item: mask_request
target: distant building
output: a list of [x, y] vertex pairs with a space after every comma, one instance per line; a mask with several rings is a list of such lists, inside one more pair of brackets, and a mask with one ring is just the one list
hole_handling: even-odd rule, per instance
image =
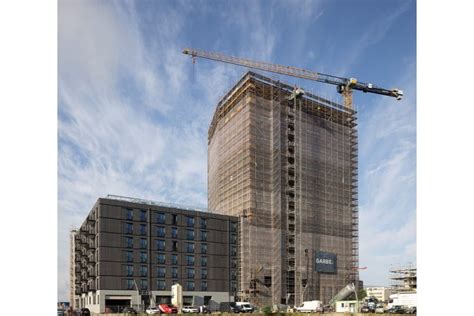
[[405, 267], [397, 268], [389, 270], [391, 274], [390, 278], [392, 281], [392, 287], [393, 293], [406, 292], [412, 292], [416, 291], [417, 287], [417, 269], [410, 266]]
[[371, 287], [367, 287], [365, 288], [367, 295], [367, 297], [374, 297], [379, 301], [386, 301], [389, 299], [389, 295], [393, 293], [390, 287], [381, 287], [383, 286], [377, 287], [373, 286]]
[[184, 304], [217, 306], [220, 302], [233, 300], [237, 289], [237, 258], [238, 222], [236, 217], [215, 214], [151, 201], [113, 196], [98, 199], [79, 230], [71, 232], [72, 244], [72, 259], [71, 282], [75, 285], [73, 302], [75, 307], [86, 307], [95, 313], [102, 313], [109, 309], [116, 312], [120, 311], [127, 305], [141, 310], [146, 306], [162, 303], [171, 303], [171, 286], [176, 283], [182, 284]]

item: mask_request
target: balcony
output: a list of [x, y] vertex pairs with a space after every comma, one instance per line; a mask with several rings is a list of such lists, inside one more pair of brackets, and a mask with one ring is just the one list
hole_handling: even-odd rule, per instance
[[87, 291], [96, 291], [96, 287], [95, 284], [91, 283], [87, 286]]

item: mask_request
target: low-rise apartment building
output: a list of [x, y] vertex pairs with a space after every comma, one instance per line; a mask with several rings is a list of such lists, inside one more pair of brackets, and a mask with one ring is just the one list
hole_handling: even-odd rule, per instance
[[185, 304], [217, 306], [219, 302], [232, 301], [237, 292], [238, 218], [204, 211], [151, 201], [109, 195], [105, 198], [99, 198], [81, 226], [74, 234], [71, 281], [75, 287], [74, 308], [85, 307], [96, 313], [105, 312], [107, 308], [118, 313], [127, 305], [143, 310], [146, 306], [171, 302], [171, 285], [178, 283], [183, 286], [183, 298]]
[[373, 286], [371, 287], [367, 287], [365, 288], [367, 295], [367, 297], [374, 297], [379, 301], [387, 301], [392, 293], [391, 288], [387, 287], [377, 286], [379, 287]]

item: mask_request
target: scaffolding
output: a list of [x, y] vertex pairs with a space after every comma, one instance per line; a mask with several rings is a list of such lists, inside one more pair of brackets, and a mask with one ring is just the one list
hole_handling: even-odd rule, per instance
[[[298, 304], [305, 300], [319, 299], [326, 302], [348, 283], [358, 282], [358, 226], [357, 165], [357, 116], [354, 110], [309, 93], [303, 96], [291, 98], [293, 87], [278, 80], [271, 79], [249, 71], [219, 102], [209, 128], [208, 141], [208, 204], [209, 208], [228, 215], [238, 216], [240, 221], [238, 286], [241, 299], [247, 300], [259, 306], [279, 304]], [[315, 271], [313, 263], [317, 249], [337, 254], [337, 274], [323, 274]]]
[[74, 228], [70, 228], [70, 255], [69, 270], [70, 274], [69, 277], [70, 283], [69, 298], [70, 306], [74, 309], [78, 307], [75, 302], [76, 292], [76, 269], [80, 270], [80, 268], [76, 263], [75, 251], [76, 237], [78, 230]]
[[410, 265], [405, 266], [398, 268], [393, 268], [389, 270], [390, 274], [391, 274], [390, 278], [392, 281], [391, 287], [393, 292], [397, 293], [404, 292], [411, 292], [416, 291], [417, 287], [417, 269]]

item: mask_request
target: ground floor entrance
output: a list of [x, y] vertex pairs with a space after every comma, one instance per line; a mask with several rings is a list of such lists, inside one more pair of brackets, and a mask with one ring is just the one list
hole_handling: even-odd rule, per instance
[[118, 313], [122, 312], [125, 307], [127, 307], [131, 306], [131, 298], [127, 299], [121, 298], [122, 299], [106, 298], [105, 303], [105, 308], [106, 312], [109, 312]]

